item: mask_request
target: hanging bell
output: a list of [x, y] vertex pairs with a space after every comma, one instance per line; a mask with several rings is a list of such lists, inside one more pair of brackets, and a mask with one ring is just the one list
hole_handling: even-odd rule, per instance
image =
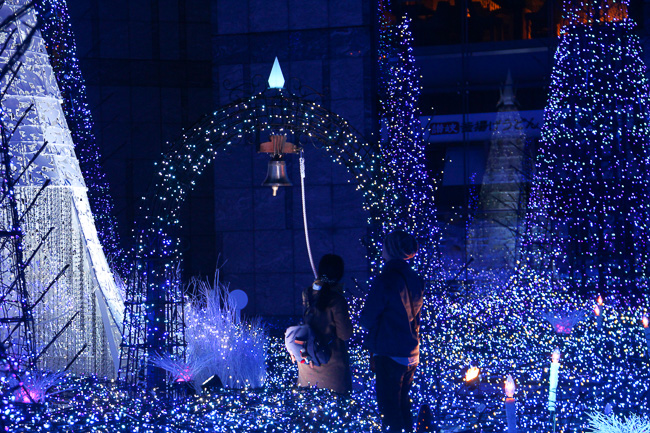
[[280, 155], [275, 155], [269, 162], [267, 176], [265, 180], [263, 181], [262, 186], [267, 186], [272, 188], [273, 196], [275, 196], [279, 187], [284, 186], [293, 186], [287, 175], [286, 170], [286, 161], [282, 160]]

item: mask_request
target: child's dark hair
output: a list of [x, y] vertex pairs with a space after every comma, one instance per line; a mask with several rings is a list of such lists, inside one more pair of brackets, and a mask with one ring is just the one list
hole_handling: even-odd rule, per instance
[[344, 270], [344, 264], [343, 260], [340, 256], [333, 254], [326, 254], [321, 259], [318, 266], [318, 278], [315, 284], [320, 284], [320, 289], [316, 298], [316, 308], [322, 311], [326, 309], [332, 298], [332, 288], [340, 281], [343, 276]]

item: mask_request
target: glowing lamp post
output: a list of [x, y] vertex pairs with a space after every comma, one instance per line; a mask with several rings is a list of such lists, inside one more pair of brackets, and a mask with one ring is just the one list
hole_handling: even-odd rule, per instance
[[649, 357], [650, 355], [650, 331], [648, 317], [644, 315], [642, 319], [642, 323], [643, 325], [646, 342]]
[[507, 420], [507, 433], [517, 433], [516, 420], [516, 402], [514, 397], [515, 391], [515, 384], [513, 378], [508, 374], [505, 384], [505, 395], [506, 393], [505, 405]]

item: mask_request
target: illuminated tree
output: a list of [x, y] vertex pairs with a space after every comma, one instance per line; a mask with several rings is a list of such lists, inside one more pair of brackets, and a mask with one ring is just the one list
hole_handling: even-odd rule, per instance
[[439, 231], [434, 218], [435, 208], [433, 200], [435, 188], [432, 180], [427, 174], [424, 155], [425, 146], [419, 117], [418, 102], [421, 91], [419, 71], [415, 64], [415, 58], [412, 52], [412, 36], [409, 28], [410, 20], [405, 16], [399, 24], [393, 23], [385, 1], [379, 3], [380, 30], [379, 45], [380, 101], [382, 132], [380, 151], [382, 159], [384, 206], [381, 218], [382, 236], [396, 228], [402, 228], [411, 232], [417, 237], [420, 244], [420, 253], [415, 257], [416, 265], [424, 275], [431, 276], [437, 260], [436, 248], [438, 244]]
[[585, 296], [622, 294], [626, 299], [646, 292], [648, 268], [648, 206], [650, 171], [648, 148], [650, 133], [648, 126], [648, 86], [638, 38], [632, 33], [635, 25], [627, 16], [628, 0], [594, 0], [572, 1], [566, 0], [564, 19], [555, 60], [531, 199], [529, 223], [525, 246], [530, 266], [572, 292]]

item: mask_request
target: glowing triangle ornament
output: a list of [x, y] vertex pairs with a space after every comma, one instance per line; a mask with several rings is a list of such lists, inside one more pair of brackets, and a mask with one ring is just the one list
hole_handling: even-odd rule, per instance
[[269, 87], [270, 88], [282, 89], [284, 87], [285, 81], [279, 62], [276, 56], [268, 81]]

